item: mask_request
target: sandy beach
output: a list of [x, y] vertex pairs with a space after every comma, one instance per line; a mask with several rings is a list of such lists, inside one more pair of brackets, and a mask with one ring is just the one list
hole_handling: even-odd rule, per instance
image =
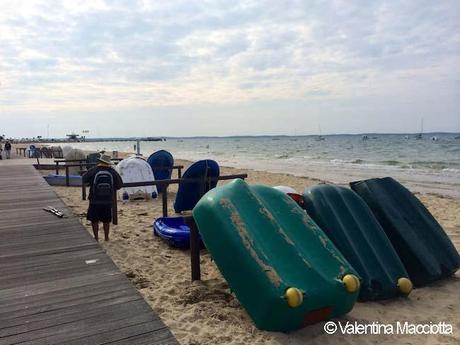
[[[161, 199], [151, 201], [141, 201], [119, 204], [119, 225], [111, 227], [111, 242], [100, 243], [120, 269], [125, 273], [151, 306], [170, 328], [181, 344], [195, 345], [202, 344], [337, 344], [458, 344], [460, 340], [460, 303], [458, 297], [460, 286], [460, 275], [413, 291], [409, 298], [399, 298], [385, 301], [357, 303], [353, 311], [340, 320], [349, 322], [392, 324], [397, 322], [426, 323], [444, 322], [453, 324], [453, 334], [432, 336], [408, 335], [327, 335], [323, 330], [323, 322], [289, 334], [259, 331], [229, 289], [227, 284], [205, 250], [201, 252], [202, 282], [190, 283], [190, 251], [173, 249], [152, 233], [152, 221], [161, 215]], [[417, 194], [418, 198], [424, 203], [444, 228], [458, 249], [460, 248], [460, 199], [426, 194]], [[248, 183], [291, 186], [300, 191], [319, 182], [313, 179], [260, 171], [229, 168], [223, 167], [221, 174], [249, 173]], [[87, 201], [81, 201], [81, 188], [54, 187], [57, 193], [91, 233], [91, 226], [86, 220]], [[177, 188], [172, 185], [169, 189], [169, 212], [173, 215], [172, 202]], [[189, 161], [176, 161], [177, 164], [190, 165]]]

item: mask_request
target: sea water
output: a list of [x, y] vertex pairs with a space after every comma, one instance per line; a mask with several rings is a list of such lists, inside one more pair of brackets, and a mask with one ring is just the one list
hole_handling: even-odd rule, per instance
[[[140, 152], [147, 157], [159, 148], [170, 151], [175, 158], [188, 160], [213, 159], [226, 166], [276, 172], [308, 177], [344, 185], [352, 181], [375, 177], [392, 176], [414, 191], [434, 193], [460, 198], [460, 134], [433, 134], [425, 134], [419, 141], [414, 135], [396, 134], [382, 134], [368, 135], [365, 141], [361, 135], [326, 135], [323, 140], [316, 136], [285, 136], [169, 138], [161, 142], [140, 142]], [[133, 152], [135, 142], [128, 141], [124, 142], [89, 142], [70, 144], [81, 149]]]

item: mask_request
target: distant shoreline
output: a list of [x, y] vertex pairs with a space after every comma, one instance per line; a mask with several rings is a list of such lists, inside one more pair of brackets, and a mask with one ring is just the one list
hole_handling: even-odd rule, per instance
[[[212, 159], [225, 166], [307, 177], [346, 185], [351, 181], [379, 177], [390, 176], [407, 185], [414, 192], [430, 193], [459, 198], [460, 192], [460, 140], [455, 140], [456, 134], [436, 134], [437, 138], [432, 140], [432, 136], [424, 133], [422, 141], [414, 136], [395, 134], [387, 135], [369, 135], [365, 140], [358, 135], [344, 135], [324, 136], [325, 140], [319, 141], [316, 136], [225, 137], [176, 138], [158, 142], [141, 142], [139, 151], [146, 157], [160, 149], [168, 150], [176, 158], [192, 161], [203, 159]], [[68, 142], [64, 144], [84, 150], [115, 152], [136, 152], [136, 141], [132, 138], [124, 138], [118, 142], [107, 137], [104, 141]], [[51, 146], [64, 145], [59, 143], [39, 143]]]
[[[43, 138], [39, 139], [35, 138], [8, 138], [16, 143], [66, 143], [89, 142], [101, 142], [134, 141], [140, 140], [141, 141], [165, 141], [169, 139], [216, 139], [223, 138], [221, 139], [244, 138], [301, 138], [316, 137], [320, 134], [288, 135], [284, 134], [279, 135], [275, 134], [269, 134], [265, 135], [244, 135], [222, 136], [173, 136], [151, 137], [109, 137], [89, 138], [81, 139], [81, 141], [69, 140], [65, 138]], [[361, 136], [365, 135], [370, 136], [415, 136], [421, 133], [418, 132], [408, 133], [380, 133], [364, 132], [362, 133], [343, 133], [321, 134], [322, 137], [347, 136]], [[455, 137], [460, 136], [460, 132], [425, 132], [421, 135], [429, 137], [435, 135], [451, 135]]]

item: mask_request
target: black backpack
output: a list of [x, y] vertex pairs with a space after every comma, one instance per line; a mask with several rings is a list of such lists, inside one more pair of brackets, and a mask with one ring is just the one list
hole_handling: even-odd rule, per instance
[[108, 170], [103, 170], [96, 173], [93, 184], [92, 193], [92, 202], [95, 204], [106, 204], [104, 205], [112, 204], [113, 200], [114, 187], [113, 178], [112, 174]]

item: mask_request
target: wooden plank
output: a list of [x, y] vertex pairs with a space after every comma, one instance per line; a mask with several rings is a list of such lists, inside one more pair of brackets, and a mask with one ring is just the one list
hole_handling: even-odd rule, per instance
[[[87, 231], [71, 213], [31, 165], [4, 165], [0, 163], [0, 344], [109, 344], [177, 344], [176, 340], [164, 324], [143, 299], [130, 282], [119, 270]], [[62, 209], [70, 217], [61, 219], [42, 210], [49, 205]]]
[[21, 258], [27, 259], [39, 256], [45, 256], [60, 253], [69, 253], [75, 251], [84, 250], [93, 248], [97, 248], [100, 252], [100, 248], [96, 242], [91, 243], [85, 243], [81, 245], [75, 245], [70, 247], [58, 248], [50, 248], [42, 251], [38, 251], [27, 253], [22, 253], [18, 254], [16, 253], [12, 255], [2, 257], [1, 263], [5, 262], [17, 260], [21, 260]]
[[[56, 242], [60, 240], [69, 240], [72, 238], [80, 239], [84, 239], [79, 232], [79, 228], [73, 225], [72, 228], [69, 228], [69, 231], [63, 232], [49, 232], [54, 228], [44, 228], [45, 233], [41, 236], [32, 234], [26, 235], [22, 237], [17, 235], [9, 237], [10, 243], [0, 243], [0, 252], [3, 248], [13, 246], [17, 244], [27, 244], [32, 245], [45, 242], [49, 247], [54, 244], [49, 242]], [[1, 233], [4, 234], [8, 234], [8, 230]]]
[[[146, 313], [146, 307], [145, 302], [141, 300], [113, 305], [109, 307], [94, 311], [89, 307], [84, 313], [80, 313], [79, 317], [62, 324], [58, 321], [54, 324], [34, 330], [26, 330], [24, 332], [4, 337], [0, 336], [0, 345], [4, 339], [13, 344], [17, 343], [26, 344], [47, 344], [60, 343], [61, 339], [66, 339], [70, 340], [76, 337], [95, 334], [101, 331], [115, 329], [116, 327], [150, 321], [154, 321], [159, 319], [152, 313]], [[160, 328], [166, 327], [158, 325]]]
[[69, 269], [83, 267], [86, 265], [99, 265], [103, 263], [113, 263], [102, 253], [99, 253], [91, 255], [91, 260], [88, 256], [82, 257], [67, 257], [56, 260], [54, 258], [48, 261], [31, 262], [28, 264], [19, 264], [0, 267], [0, 275], [2, 276], [2, 280], [18, 276], [35, 275], [37, 271], [43, 272], [47, 271], [56, 270], [57, 268], [66, 267]]
[[17, 285], [17, 281], [21, 281], [23, 285], [30, 285], [45, 282], [52, 280], [56, 280], [68, 278], [74, 276], [82, 275], [86, 273], [95, 276], [99, 274], [104, 274], [108, 271], [113, 268], [113, 262], [108, 263], [103, 263], [99, 265], [87, 265], [87, 267], [71, 267], [71, 269], [66, 269], [66, 267], [61, 267], [58, 269], [40, 270], [35, 274], [26, 274], [18, 273], [15, 275], [6, 276], [7, 279], [0, 281], [0, 289], [7, 289]]
[[42, 266], [51, 265], [55, 264], [57, 262], [62, 265], [64, 265], [75, 260], [87, 260], [98, 259], [106, 257], [98, 248], [96, 249], [92, 248], [87, 250], [70, 251], [66, 251], [62, 253], [56, 253], [44, 255], [38, 255], [31, 257], [10, 257], [6, 258], [0, 262], [0, 276], [14, 270], [23, 270], [31, 268], [36, 269]]
[[151, 337], [153, 337], [157, 340], [158, 344], [168, 345], [169, 344], [177, 344], [175, 340], [167, 328], [157, 329], [150, 323], [141, 323], [121, 328], [108, 334], [104, 332], [98, 334], [61, 343], [60, 345], [84, 345], [97, 344], [101, 345], [105, 344], [116, 345], [151, 345]]
[[114, 264], [106, 255], [102, 255], [97, 258], [93, 256], [95, 262], [87, 263], [85, 259], [68, 261], [60, 261], [39, 266], [31, 267], [23, 267], [19, 270], [2, 270], [2, 281], [0, 281], [0, 288], [4, 283], [9, 284], [8, 280], [23, 279], [23, 281], [28, 280], [37, 279], [42, 276], [53, 274], [57, 279], [63, 277], [67, 274], [70, 274], [66, 271], [72, 271], [71, 274], [76, 275], [79, 271], [88, 272], [97, 271], [102, 266], [107, 265], [109, 266]]
[[[22, 333], [33, 330], [37, 330], [43, 328], [69, 322], [71, 320], [80, 320], [99, 312], [99, 309], [117, 304], [126, 303], [143, 299], [139, 296], [134, 294], [129, 290], [123, 289], [118, 291], [108, 292], [89, 297], [83, 297], [75, 300], [70, 304], [64, 307], [53, 304], [46, 307], [36, 308], [32, 311], [27, 308], [6, 314], [2, 313], [5, 317], [1, 320], [2, 324], [2, 329], [0, 329], [0, 338], [3, 337]], [[91, 308], [89, 311], [88, 304], [91, 304]]]
[[[141, 296], [137, 294], [133, 294], [130, 285], [125, 285], [121, 286], [115, 285], [107, 286], [101, 284], [102, 288], [98, 292], [94, 291], [87, 291], [87, 289], [81, 289], [68, 296], [62, 296], [58, 299], [53, 296], [49, 296], [34, 300], [31, 304], [27, 303], [23, 304], [18, 303], [5, 307], [5, 312], [0, 313], [0, 319], [2, 323], [2, 329], [17, 325], [28, 324], [33, 320], [37, 321], [55, 317], [58, 318], [66, 314], [85, 312], [94, 309], [98, 303], [107, 304], [103, 301], [108, 301], [114, 304], [119, 297], [125, 300], [116, 302], [119, 303], [132, 300], [142, 300]], [[91, 303], [91, 308], [88, 307]]]
[[106, 274], [102, 274], [98, 276], [94, 276], [91, 274], [57, 280], [54, 280], [50, 282], [37, 283], [32, 285], [24, 286], [19, 286], [7, 289], [0, 290], [0, 299], [8, 299], [22, 297], [23, 298], [49, 292], [53, 292], [76, 287], [91, 285], [91, 283], [102, 282], [110, 282], [114, 280], [120, 280], [118, 276], [125, 276], [120, 272], [107, 272]]
[[0, 314], [7, 313], [23, 309], [27, 309], [30, 310], [36, 307], [48, 306], [50, 304], [57, 304], [62, 303], [59, 305], [84, 297], [88, 297], [114, 291], [125, 289], [131, 286], [129, 281], [120, 282], [119, 278], [111, 281], [104, 281], [82, 286], [69, 288], [56, 291], [46, 292], [38, 294], [26, 296], [18, 296], [2, 301], [0, 312]]
[[87, 240], [79, 238], [73, 237], [71, 243], [66, 239], [61, 239], [58, 241], [56, 240], [51, 243], [49, 241], [45, 242], [37, 243], [38, 242], [32, 244], [28, 243], [20, 245], [10, 246], [2, 249], [0, 253], [0, 259], [13, 255], [19, 252], [23, 253], [27, 255], [33, 255], [38, 254], [46, 250], [70, 250], [74, 245], [78, 245], [85, 246], [90, 245]]

